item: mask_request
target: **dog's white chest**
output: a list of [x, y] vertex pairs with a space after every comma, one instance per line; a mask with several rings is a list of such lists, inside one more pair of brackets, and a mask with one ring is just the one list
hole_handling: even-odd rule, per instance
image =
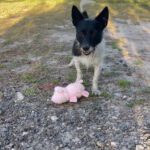
[[83, 65], [87, 67], [85, 68], [88, 68], [95, 65], [96, 63], [97, 58], [92, 54], [91, 54], [87, 56], [82, 56], [78, 57], [78, 61]]

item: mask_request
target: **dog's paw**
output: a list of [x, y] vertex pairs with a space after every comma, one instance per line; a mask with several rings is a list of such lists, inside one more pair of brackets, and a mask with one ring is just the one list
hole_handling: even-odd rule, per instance
[[92, 89], [92, 94], [98, 96], [101, 94], [100, 90], [96, 89]]

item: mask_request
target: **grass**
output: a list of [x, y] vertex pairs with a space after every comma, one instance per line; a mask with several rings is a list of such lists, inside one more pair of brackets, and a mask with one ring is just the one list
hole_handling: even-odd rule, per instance
[[69, 73], [67, 77], [67, 80], [70, 82], [74, 82], [76, 79], [76, 73], [73, 71]]
[[139, 66], [143, 65], [143, 61], [141, 59], [137, 59], [134, 63], [134, 64]]
[[118, 51], [122, 51], [122, 50], [118, 45], [117, 39], [116, 41], [113, 41], [112, 43], [112, 47], [113, 49], [117, 49]]
[[143, 89], [142, 90], [141, 92], [146, 94], [150, 94], [150, 87], [147, 87]]
[[2, 69], [6, 67], [4, 64], [0, 64], [0, 69]]
[[39, 80], [33, 75], [35, 74], [29, 73], [24, 73], [21, 77], [22, 80], [27, 83], [35, 83]]
[[53, 84], [58, 85], [60, 81], [59, 79], [53, 79], [52, 82]]
[[102, 96], [104, 98], [111, 98], [113, 96], [109, 94], [109, 93], [105, 91], [101, 93], [100, 96]]
[[132, 102], [126, 104], [126, 106], [132, 108], [138, 105], [142, 105], [146, 102], [145, 101], [144, 99], [138, 99], [140, 100], [136, 100]]
[[[4, 30], [8, 30], [7, 29], [20, 21], [30, 13], [28, 12], [32, 12], [32, 14], [38, 14], [43, 13], [55, 8], [57, 5], [62, 3], [66, 1], [64, 0], [57, 0], [53, 1], [45, 0], [30, 0], [14, 1], [10, 2], [12, 1], [6, 2], [5, 0], [1, 0], [0, 3], [0, 14], [1, 18], [2, 18], [0, 22], [2, 26], [1, 27], [2, 30], [0, 30], [1, 34]], [[38, 10], [36, 11], [31, 11], [36, 8]], [[38, 5], [41, 5], [40, 10], [38, 6]], [[1, 23], [5, 23], [4, 25]]]
[[120, 38], [115, 40], [112, 42], [112, 47], [113, 49], [117, 49], [119, 51], [123, 51], [124, 45], [125, 47], [126, 40], [124, 38]]
[[23, 92], [25, 96], [33, 96], [37, 94], [37, 90], [33, 87], [29, 88], [28, 88], [23, 91], [25, 92]]
[[90, 82], [88, 80], [84, 80], [83, 83], [83, 84], [85, 87], [89, 87], [90, 86]]
[[107, 78], [111, 77], [115, 77], [121, 75], [117, 72], [113, 71], [108, 71], [110, 72], [104, 72], [103, 75], [105, 77], [109, 77]]
[[125, 89], [130, 87], [131, 83], [130, 81], [123, 79], [125, 80], [119, 80], [118, 83], [119, 87], [120, 85], [120, 88]]

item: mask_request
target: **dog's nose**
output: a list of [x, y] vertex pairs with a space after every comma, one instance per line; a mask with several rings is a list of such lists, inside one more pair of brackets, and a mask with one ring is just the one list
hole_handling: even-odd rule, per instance
[[90, 47], [88, 46], [84, 46], [83, 49], [84, 51], [88, 51]]

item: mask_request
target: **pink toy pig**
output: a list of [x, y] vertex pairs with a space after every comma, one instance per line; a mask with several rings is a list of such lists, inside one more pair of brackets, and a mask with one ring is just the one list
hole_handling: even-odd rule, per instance
[[82, 83], [83, 81], [81, 80], [70, 84], [66, 87], [55, 87], [54, 93], [51, 99], [54, 103], [59, 104], [60, 104], [64, 103], [68, 101], [73, 102], [77, 102], [77, 98], [80, 98], [81, 96], [88, 97], [89, 95], [89, 94], [86, 90], [85, 92], [85, 88]]

